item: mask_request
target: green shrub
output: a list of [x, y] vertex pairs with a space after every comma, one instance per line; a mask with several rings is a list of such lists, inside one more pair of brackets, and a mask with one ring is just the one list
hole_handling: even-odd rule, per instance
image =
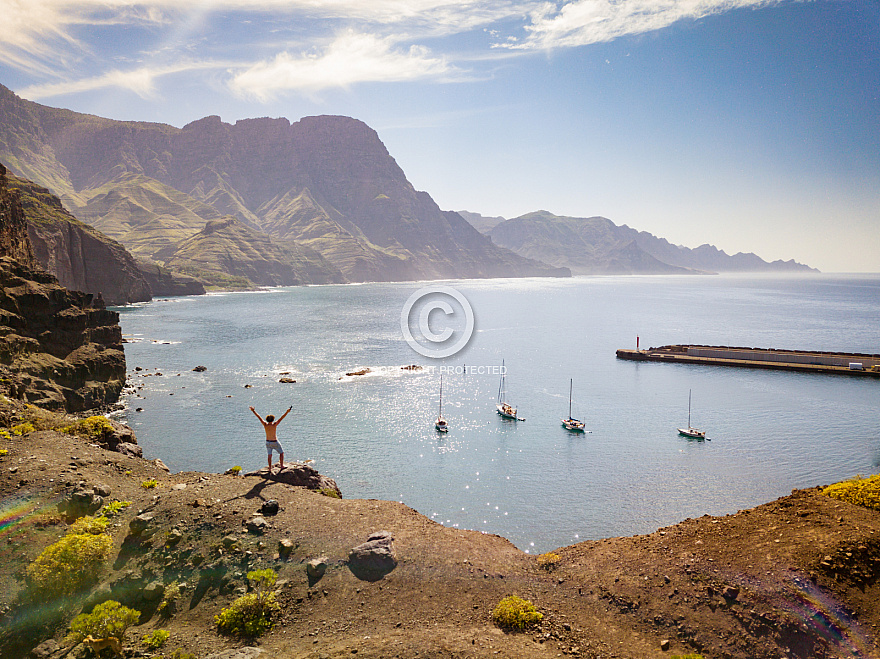
[[176, 601], [180, 594], [180, 587], [178, 581], [174, 580], [165, 587], [162, 600], [157, 610], [159, 612], [167, 616], [172, 614], [176, 608]]
[[142, 482], [141, 485], [144, 489], [149, 489], [156, 488], [160, 483], [155, 479], [147, 479]]
[[96, 439], [100, 439], [113, 433], [113, 427], [108, 419], [100, 415], [96, 415], [87, 418], [79, 420], [72, 424], [61, 428], [61, 431], [70, 434]]
[[332, 488], [321, 488], [319, 491], [322, 495], [333, 498], [341, 499], [342, 498], [339, 492]]
[[35, 428], [33, 424], [27, 422], [14, 426], [10, 429], [13, 435], [19, 436], [34, 432]]
[[243, 467], [239, 466], [234, 466], [229, 469], [226, 473], [234, 476], [238, 476], [241, 472]]
[[8, 450], [4, 449], [0, 449], [0, 457], [6, 456], [8, 454]]
[[45, 549], [26, 569], [26, 580], [34, 595], [39, 596], [54, 597], [75, 594], [97, 579], [99, 566], [109, 559], [114, 543], [109, 535], [102, 533], [97, 535], [89, 534], [69, 534]]
[[71, 526], [68, 533], [70, 535], [97, 535], [105, 532], [110, 521], [104, 517], [99, 517], [86, 516], [76, 520]]
[[170, 659], [198, 659], [194, 654], [187, 652], [180, 648], [178, 648], [171, 655]]
[[492, 613], [492, 621], [500, 628], [512, 631], [521, 631], [540, 622], [544, 616], [537, 611], [532, 603], [517, 596], [508, 596], [499, 603]]
[[561, 560], [558, 554], [548, 552], [537, 556], [537, 562], [540, 568], [550, 571], [556, 568]]
[[822, 494], [844, 501], [876, 510], [880, 510], [880, 474], [864, 478], [857, 476], [853, 479], [833, 484], [824, 488]]
[[103, 517], [111, 517], [119, 513], [123, 509], [131, 505], [131, 501], [118, 501], [118, 500], [104, 505], [99, 511], [98, 516]]
[[170, 634], [167, 630], [157, 629], [150, 634], [143, 636], [141, 643], [149, 649], [154, 650], [158, 649], [164, 645], [170, 636]]
[[71, 623], [68, 639], [80, 643], [85, 637], [90, 635], [94, 638], [101, 638], [114, 637], [122, 641], [126, 630], [138, 622], [141, 612], [129, 608], [113, 600], [109, 600], [101, 604], [95, 606], [90, 614], [79, 614]]
[[247, 578], [255, 583], [256, 590], [239, 598], [215, 617], [219, 632], [228, 635], [256, 638], [272, 628], [273, 623], [271, 619], [272, 613], [280, 608], [274, 598], [274, 594], [270, 589], [274, 586], [277, 576], [272, 569], [248, 572]]

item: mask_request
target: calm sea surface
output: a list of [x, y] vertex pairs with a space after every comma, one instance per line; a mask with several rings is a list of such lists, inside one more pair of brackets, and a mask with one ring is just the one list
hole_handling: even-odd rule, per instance
[[[476, 329], [467, 347], [455, 356], [436, 361], [415, 353], [403, 338], [399, 321], [405, 301], [425, 283], [280, 288], [254, 292], [165, 299], [120, 309], [132, 386], [122, 418], [134, 428], [146, 457], [159, 457], [174, 471], [224, 471], [235, 464], [253, 470], [266, 464], [263, 430], [247, 407], [278, 415], [292, 404], [294, 408], [277, 430], [288, 460], [314, 459], [317, 470], [337, 481], [345, 497], [399, 500], [442, 524], [504, 535], [525, 551], [540, 552], [588, 539], [645, 533], [690, 517], [725, 514], [770, 501], [792, 490], [880, 471], [880, 379], [617, 361], [616, 348], [678, 343], [690, 343], [880, 353], [880, 275], [829, 275], [778, 277], [733, 275], [448, 281], [473, 307]], [[494, 407], [502, 358], [506, 363], [508, 396], [526, 422], [501, 420]], [[568, 411], [569, 379], [574, 381], [573, 414], [586, 421], [590, 434], [570, 435], [559, 424]], [[711, 441], [694, 441], [678, 436], [676, 428], [687, 423], [688, 390], [693, 390], [693, 424], [706, 430]], [[443, 410], [452, 428], [446, 436], [433, 430], [443, 366]], [[401, 364], [425, 365], [423, 372], [401, 371]], [[363, 367], [374, 371], [366, 376], [344, 376]], [[297, 384], [278, 383], [285, 371]]]

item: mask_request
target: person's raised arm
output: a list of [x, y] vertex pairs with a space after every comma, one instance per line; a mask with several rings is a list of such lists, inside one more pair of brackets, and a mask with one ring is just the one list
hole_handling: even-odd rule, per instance
[[253, 406], [248, 407], [259, 420], [261, 423], [265, 425], [266, 423], [263, 419], [255, 410]]
[[285, 411], [283, 415], [280, 417], [276, 423], [276, 425], [280, 423], [289, 413], [292, 409], [292, 406], [290, 406], [287, 411]]

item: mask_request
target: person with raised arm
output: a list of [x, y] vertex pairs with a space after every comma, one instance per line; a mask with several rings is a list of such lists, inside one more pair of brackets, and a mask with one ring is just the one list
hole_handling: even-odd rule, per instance
[[267, 415], [265, 420], [256, 412], [253, 406], [248, 407], [263, 425], [266, 435], [266, 446], [268, 454], [268, 464], [269, 470], [271, 473], [273, 450], [279, 453], [279, 468], [283, 469], [284, 451], [276, 435], [276, 428], [292, 409], [292, 405], [277, 421], [273, 415]]

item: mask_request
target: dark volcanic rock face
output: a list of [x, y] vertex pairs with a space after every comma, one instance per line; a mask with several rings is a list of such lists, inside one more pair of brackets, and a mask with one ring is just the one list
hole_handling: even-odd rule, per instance
[[28, 401], [49, 409], [78, 412], [116, 402], [125, 382], [125, 360], [118, 314], [105, 309], [102, 304], [93, 304], [93, 295], [64, 289], [54, 276], [42, 270], [33, 257], [18, 192], [8, 190], [5, 170], [0, 169], [0, 306], [0, 389], [10, 397]]
[[113, 403], [117, 400], [125, 381], [125, 359], [118, 313], [101, 308], [91, 308], [92, 296], [81, 292], [69, 291], [60, 286], [52, 275], [30, 269], [6, 256], [0, 259], [0, 333], [4, 337], [0, 349], [0, 370], [3, 388], [10, 397], [24, 400], [49, 409], [78, 412]]
[[9, 257], [29, 266], [37, 265], [28, 236], [27, 225], [17, 192], [8, 188], [7, 169], [0, 163], [0, 256]]
[[58, 279], [60, 284], [69, 289], [94, 294], [101, 292], [106, 304], [123, 304], [151, 300], [151, 289], [132, 257], [120, 243], [104, 235], [92, 227], [76, 220], [62, 205], [60, 200], [46, 189], [24, 179], [10, 177], [10, 187], [19, 191], [22, 207], [27, 223], [28, 234], [39, 264]]

